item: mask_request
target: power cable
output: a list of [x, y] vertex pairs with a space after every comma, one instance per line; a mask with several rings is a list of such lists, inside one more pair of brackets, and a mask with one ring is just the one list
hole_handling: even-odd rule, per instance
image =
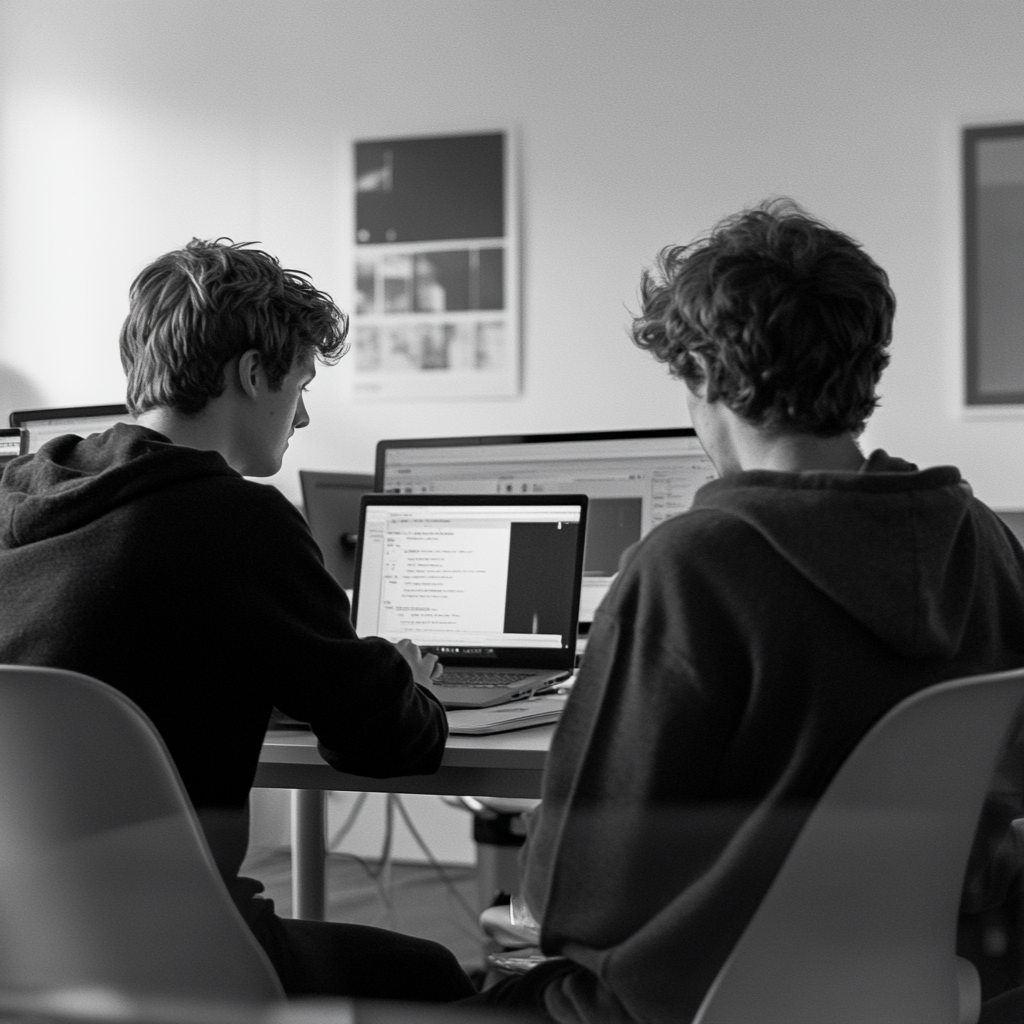
[[394, 795], [395, 804], [406, 826], [413, 838], [424, 854], [429, 864], [437, 874], [451, 895], [464, 911], [479, 931], [479, 915], [471, 908], [448, 875], [443, 866], [437, 860], [414, 824], [400, 797]]
[[358, 794], [348, 815], [345, 820], [328, 842], [327, 846], [328, 850], [340, 845], [351, 831], [366, 801], [368, 794], [364, 792]]

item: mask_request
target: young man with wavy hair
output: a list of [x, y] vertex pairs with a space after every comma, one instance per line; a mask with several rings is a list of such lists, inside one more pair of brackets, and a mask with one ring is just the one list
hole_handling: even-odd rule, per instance
[[520, 979], [506, 980], [478, 997], [494, 1004], [528, 1006], [559, 1022], [684, 1022], [691, 1019], [778, 870], [811, 807], [850, 750], [876, 720], [903, 697], [944, 679], [1024, 665], [1024, 551], [997, 517], [976, 498], [954, 467], [919, 468], [879, 450], [864, 454], [856, 440], [877, 401], [876, 386], [887, 360], [896, 303], [885, 273], [854, 240], [810, 217], [790, 202], [776, 202], [729, 217], [694, 245], [666, 249], [655, 273], [644, 274], [633, 339], [680, 377], [694, 427], [721, 476], [698, 491], [692, 510], [660, 525], [624, 556], [619, 574], [596, 615], [580, 671], [553, 742], [524, 861], [526, 902], [541, 925], [541, 949], [552, 958]]
[[328, 295], [263, 251], [221, 240], [193, 242], [145, 267], [132, 286], [120, 342], [129, 407], [138, 420], [89, 437], [62, 436], [9, 466], [0, 483], [0, 661], [78, 670], [118, 688], [146, 711], [167, 744], [236, 904], [266, 949], [288, 993], [445, 1001], [472, 993], [472, 985], [448, 950], [436, 944], [375, 928], [278, 918], [259, 883], [238, 875], [248, 845], [248, 798], [272, 708], [310, 724], [326, 760], [341, 770], [377, 777], [435, 772], [448, 734], [444, 711], [425, 687], [437, 662], [410, 643], [355, 636], [346, 595], [331, 578], [301, 514], [276, 489], [244, 479], [277, 473], [290, 437], [309, 422], [302, 394], [315, 375], [315, 362], [335, 363], [346, 351], [347, 320]]

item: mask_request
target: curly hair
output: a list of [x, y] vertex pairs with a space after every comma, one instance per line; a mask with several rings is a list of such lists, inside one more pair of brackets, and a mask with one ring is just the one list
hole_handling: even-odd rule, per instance
[[250, 349], [258, 350], [271, 390], [278, 390], [300, 351], [310, 351], [324, 363], [334, 363], [347, 352], [348, 319], [327, 293], [315, 289], [304, 272], [283, 269], [275, 256], [224, 237], [209, 241], [194, 238], [187, 246], [158, 258], [138, 275], [129, 292], [129, 313], [120, 332], [120, 358], [127, 377], [127, 404], [134, 416], [159, 406], [194, 415], [225, 390], [224, 368], [231, 359]]
[[733, 412], [768, 432], [796, 432], [828, 437], [848, 432], [859, 434], [878, 402], [876, 387], [887, 362], [896, 302], [886, 274], [852, 238], [813, 219], [791, 200], [775, 199], [721, 220], [707, 237], [686, 246], [668, 247], [660, 253], [657, 276], [645, 270], [641, 283], [641, 313], [633, 319], [632, 339], [695, 389], [705, 384], [708, 401], [722, 400]]

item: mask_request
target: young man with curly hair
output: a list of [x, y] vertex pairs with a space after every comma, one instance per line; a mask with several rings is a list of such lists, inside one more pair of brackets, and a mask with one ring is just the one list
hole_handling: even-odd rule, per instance
[[195, 241], [152, 262], [134, 281], [120, 341], [129, 408], [137, 420], [86, 438], [64, 435], [8, 466], [0, 482], [0, 662], [78, 670], [119, 689], [147, 712], [169, 748], [235, 903], [268, 953], [288, 993], [444, 1001], [466, 996], [473, 988], [450, 952], [439, 945], [375, 928], [278, 918], [257, 881], [238, 876], [248, 843], [248, 797], [272, 708], [311, 724], [324, 757], [338, 769], [378, 777], [435, 772], [448, 734], [444, 710], [425, 687], [437, 662], [410, 643], [355, 636], [347, 598], [324, 568], [322, 557], [299, 512], [276, 489], [244, 479], [277, 473], [292, 433], [309, 423], [302, 395], [314, 376], [316, 360], [334, 363], [346, 352], [347, 318], [302, 272], [286, 270], [266, 252], [221, 240]]
[[541, 949], [554, 959], [477, 997], [495, 1004], [527, 1006], [558, 1022], [684, 1022], [691, 1019], [778, 870], [807, 814], [844, 758], [873, 723], [905, 696], [942, 680], [1024, 665], [1024, 551], [951, 466], [921, 469], [881, 450], [865, 454], [857, 443], [887, 360], [896, 303], [885, 273], [851, 238], [816, 221], [790, 202], [774, 202], [725, 219], [701, 242], [664, 251], [657, 273], [644, 275], [633, 339], [681, 378], [693, 425], [721, 476], [698, 491], [692, 510], [662, 524], [625, 555], [613, 586], [596, 614], [582, 666], [554, 739], [524, 861], [526, 902], [541, 925]]

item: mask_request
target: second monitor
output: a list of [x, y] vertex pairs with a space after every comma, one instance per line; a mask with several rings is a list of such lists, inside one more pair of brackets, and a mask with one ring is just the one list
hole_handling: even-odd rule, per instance
[[699, 486], [718, 476], [691, 427], [647, 430], [386, 440], [377, 443], [374, 490], [395, 494], [532, 494], [585, 493], [590, 499], [579, 618], [582, 631], [586, 631], [617, 570], [623, 552], [662, 521], [688, 509]]
[[300, 470], [300, 479], [305, 515], [311, 531], [323, 554], [325, 566], [343, 589], [351, 590], [353, 586], [360, 514], [360, 502], [363, 495], [373, 490], [373, 479], [371, 475]]

